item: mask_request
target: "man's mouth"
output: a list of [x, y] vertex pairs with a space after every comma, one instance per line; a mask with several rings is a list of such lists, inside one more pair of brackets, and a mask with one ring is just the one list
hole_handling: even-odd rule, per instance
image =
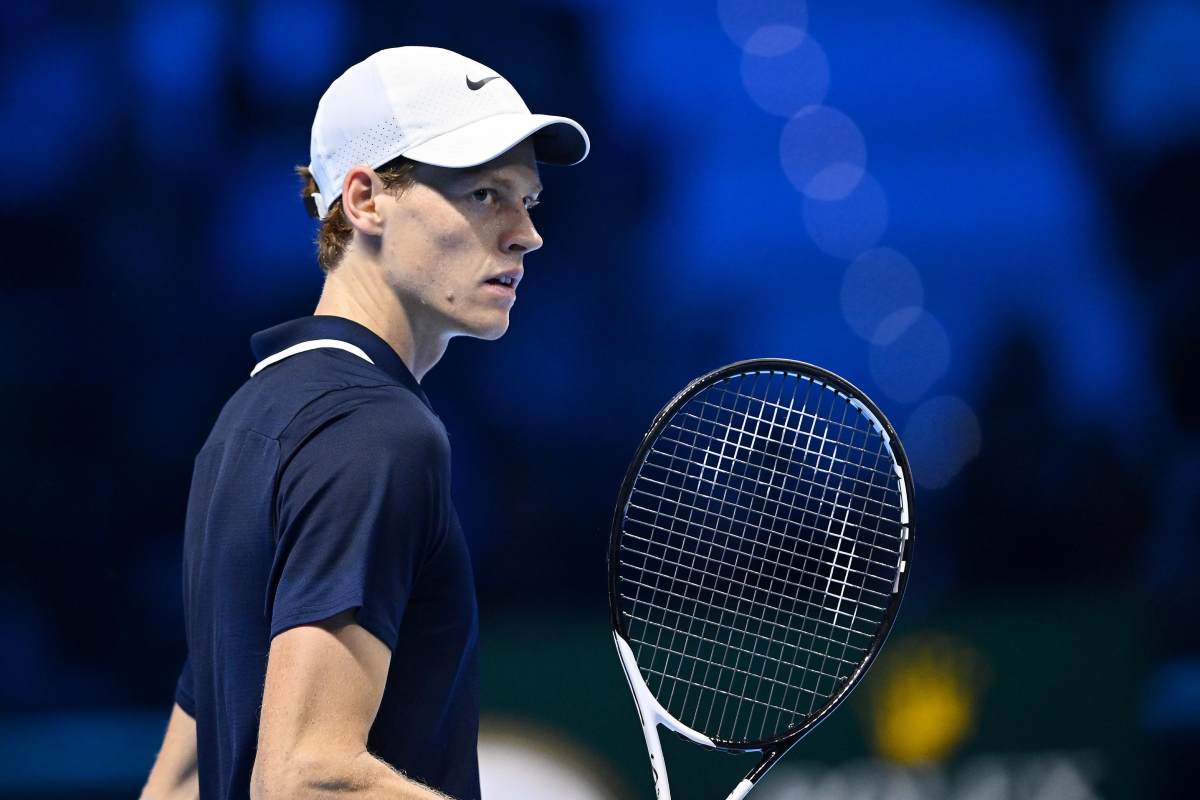
[[485, 283], [496, 287], [501, 291], [515, 295], [516, 287], [520, 283], [523, 276], [523, 269], [519, 268], [515, 268], [493, 276], [485, 281]]

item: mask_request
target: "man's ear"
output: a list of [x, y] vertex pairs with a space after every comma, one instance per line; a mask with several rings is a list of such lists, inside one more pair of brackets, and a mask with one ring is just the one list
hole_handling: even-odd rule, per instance
[[359, 165], [350, 169], [344, 179], [341, 201], [344, 216], [355, 229], [367, 235], [380, 236], [383, 231], [383, 219], [376, 201], [383, 194], [383, 184], [374, 171], [365, 165]]

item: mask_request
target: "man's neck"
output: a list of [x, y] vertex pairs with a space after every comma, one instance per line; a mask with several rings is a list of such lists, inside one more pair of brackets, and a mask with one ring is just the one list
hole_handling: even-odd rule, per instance
[[383, 280], [378, 269], [345, 257], [342, 263], [328, 273], [314, 315], [329, 315], [349, 319], [367, 328], [384, 340], [396, 352], [418, 381], [440, 360], [446, 348], [447, 338], [424, 332], [392, 288]]

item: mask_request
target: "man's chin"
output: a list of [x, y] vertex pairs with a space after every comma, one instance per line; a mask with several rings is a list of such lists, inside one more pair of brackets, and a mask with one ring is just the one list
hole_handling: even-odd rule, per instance
[[472, 326], [469, 330], [465, 331], [465, 335], [475, 338], [489, 341], [493, 341], [499, 339], [507, 332], [509, 325], [509, 320], [506, 313], [502, 322], [490, 321], [489, 323]]

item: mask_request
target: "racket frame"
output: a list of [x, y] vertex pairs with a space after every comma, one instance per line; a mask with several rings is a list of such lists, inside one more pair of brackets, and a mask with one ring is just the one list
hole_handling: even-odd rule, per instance
[[[790, 748], [822, 722], [845, 700], [871, 666], [893, 627], [908, 579], [915, 542], [913, 489], [910, 466], [894, 427], [874, 402], [849, 381], [821, 367], [792, 359], [773, 358], [744, 360], [716, 369], [691, 381], [658, 412], [633, 457], [621, 485], [611, 527], [608, 558], [610, 615], [615, 646], [636, 706], [650, 759], [657, 800], [670, 800], [671, 796], [658, 730], [659, 725], [688, 740], [705, 747], [730, 753], [761, 752], [763, 757], [729, 795], [726, 800], [741, 800]], [[901, 540], [898, 569], [887, 613], [862, 662], [826, 704], [798, 727], [773, 739], [736, 742], [708, 737], [678, 720], [654, 697], [638, 667], [620, 611], [618, 581], [620, 540], [630, 496], [647, 452], [677, 411], [707, 387], [733, 376], [757, 373], [802, 374], [822, 388], [837, 392], [873, 422], [877, 431], [883, 436], [894, 459], [901, 506]]]

